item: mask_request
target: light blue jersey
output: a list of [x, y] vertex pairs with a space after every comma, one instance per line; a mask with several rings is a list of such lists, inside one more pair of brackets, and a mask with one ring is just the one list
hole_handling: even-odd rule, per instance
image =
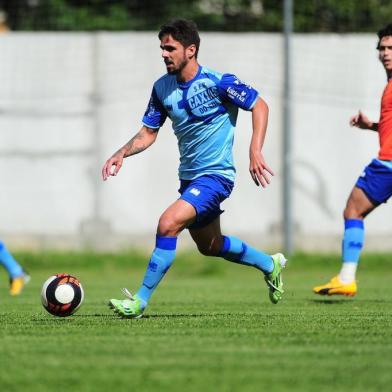
[[179, 178], [183, 180], [191, 180], [206, 174], [218, 174], [234, 182], [235, 172], [232, 151], [238, 108], [251, 111], [257, 99], [259, 93], [250, 86], [245, 84], [232, 74], [222, 74], [199, 65], [198, 74], [191, 80], [185, 83], [178, 83], [175, 75], [166, 74], [154, 83], [150, 100], [142, 121], [145, 126], [158, 130], [164, 123], [167, 117], [171, 118], [173, 129], [178, 141], [180, 155]]

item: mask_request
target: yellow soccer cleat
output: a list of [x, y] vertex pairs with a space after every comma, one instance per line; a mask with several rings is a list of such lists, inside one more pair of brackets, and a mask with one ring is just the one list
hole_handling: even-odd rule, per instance
[[30, 276], [26, 274], [22, 274], [24, 275], [17, 277], [10, 280], [10, 287], [9, 292], [11, 296], [15, 296], [20, 294], [22, 291], [26, 283], [30, 280]]
[[334, 276], [326, 285], [317, 286], [313, 288], [313, 293], [321, 295], [336, 295], [355, 296], [357, 292], [357, 285], [355, 280], [352, 282], [347, 284], [343, 283], [339, 280], [338, 276]]

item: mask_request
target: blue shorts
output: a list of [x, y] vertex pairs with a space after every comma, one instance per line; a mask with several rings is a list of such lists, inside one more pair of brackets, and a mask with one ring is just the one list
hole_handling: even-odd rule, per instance
[[371, 163], [366, 167], [362, 175], [358, 179], [356, 183], [356, 187], [362, 189], [368, 198], [374, 205], [378, 205], [386, 202], [392, 195], [392, 167], [389, 167], [389, 161], [385, 164], [381, 163], [378, 159], [373, 159]]
[[195, 222], [190, 225], [187, 229], [201, 228], [206, 226], [224, 212], [220, 208], [220, 203], [230, 196], [231, 193], [234, 186], [233, 182], [220, 175], [204, 175], [192, 180], [181, 180], [179, 192], [181, 194], [180, 199], [184, 200], [190, 204], [195, 208], [197, 214]]

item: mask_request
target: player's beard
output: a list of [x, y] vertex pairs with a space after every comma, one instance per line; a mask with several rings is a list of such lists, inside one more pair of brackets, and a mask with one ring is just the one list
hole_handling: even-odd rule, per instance
[[168, 69], [168, 74], [173, 75], [178, 75], [185, 67], [188, 63], [188, 59], [184, 56], [184, 57], [180, 64], [175, 68], [170, 71]]

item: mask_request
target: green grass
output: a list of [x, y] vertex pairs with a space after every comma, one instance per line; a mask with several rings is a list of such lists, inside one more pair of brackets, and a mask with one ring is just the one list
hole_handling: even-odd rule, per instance
[[[283, 301], [277, 305], [271, 305], [261, 274], [249, 268], [200, 256], [195, 253], [181, 254], [155, 294], [144, 318], [137, 320], [123, 320], [116, 317], [106, 305], [107, 298], [121, 297], [120, 287], [135, 289], [143, 276], [147, 255], [133, 252], [126, 254], [17, 254], [18, 258], [30, 269], [32, 280], [21, 297], [11, 298], [8, 294], [7, 277], [3, 271], [0, 277], [0, 390], [5, 391], [185, 391], [364, 391], [389, 390], [392, 383], [392, 267], [392, 254], [364, 255], [359, 275], [359, 293], [355, 299], [317, 297], [310, 292], [313, 285], [326, 281], [339, 269], [339, 256], [299, 254], [292, 258], [284, 274], [286, 293]], [[86, 300], [77, 314], [66, 319], [56, 318], [46, 313], [40, 304], [40, 291], [43, 281], [52, 273], [65, 271], [74, 274], [83, 282]]]

